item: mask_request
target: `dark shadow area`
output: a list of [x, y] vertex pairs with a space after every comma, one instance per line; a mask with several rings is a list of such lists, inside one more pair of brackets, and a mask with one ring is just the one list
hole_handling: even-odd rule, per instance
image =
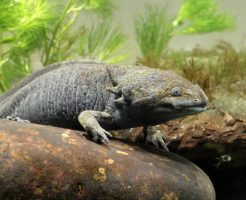
[[216, 171], [212, 170], [210, 171], [206, 171], [213, 183], [216, 191], [217, 196], [217, 200], [245, 200], [246, 198], [246, 188], [245, 190], [246, 182], [246, 170], [242, 171], [236, 170]]

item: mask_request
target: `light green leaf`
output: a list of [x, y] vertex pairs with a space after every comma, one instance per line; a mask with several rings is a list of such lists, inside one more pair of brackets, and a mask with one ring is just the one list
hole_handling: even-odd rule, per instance
[[218, 5], [216, 1], [217, 0], [185, 0], [185, 1], [180, 10], [176, 19], [173, 24], [175, 25], [173, 26], [179, 26], [183, 25], [180, 33], [182, 34], [205, 33], [217, 31], [222, 31], [233, 28], [234, 26], [234, 18], [230, 15], [226, 13], [219, 12]]
[[126, 39], [127, 39], [126, 35], [122, 33], [122, 31], [118, 26], [114, 27], [110, 21], [105, 21], [107, 22], [102, 22], [93, 26], [88, 29], [85, 35], [80, 38], [80, 46], [78, 50], [80, 56], [84, 57], [82, 58], [96, 59], [109, 62], [111, 63], [113, 62], [117, 62], [121, 61], [127, 57], [127, 55], [124, 51]]
[[137, 42], [141, 52], [143, 56], [143, 60], [151, 59], [152, 64], [148, 62], [144, 64], [151, 65], [158, 62], [163, 55], [166, 49], [169, 42], [173, 35], [173, 31], [172, 20], [167, 17], [167, 6], [161, 7], [146, 5], [146, 13], [142, 16], [138, 16], [135, 20], [135, 29]]

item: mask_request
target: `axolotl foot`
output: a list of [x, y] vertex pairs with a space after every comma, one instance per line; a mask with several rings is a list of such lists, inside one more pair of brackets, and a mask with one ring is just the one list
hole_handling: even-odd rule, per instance
[[112, 135], [107, 131], [102, 128], [97, 128], [99, 129], [95, 128], [97, 129], [90, 130], [90, 134], [92, 135], [92, 140], [96, 142], [102, 143], [106, 143], [109, 144], [109, 140], [108, 137], [112, 137]]
[[164, 150], [168, 152], [169, 151], [167, 146], [164, 140], [164, 137], [162, 133], [154, 127], [152, 126], [145, 126], [144, 128], [144, 132], [146, 140], [145, 143], [147, 144], [152, 143], [155, 147], [164, 149]]
[[101, 143], [105, 143], [108, 144], [109, 142], [109, 141], [108, 137], [112, 137], [110, 133], [104, 129], [99, 125], [99, 121], [111, 120], [111, 115], [105, 112], [103, 112], [87, 110], [80, 113], [80, 114], [78, 117], [78, 119], [80, 123], [88, 134], [91, 136], [93, 141]]
[[6, 119], [8, 120], [20, 122], [30, 123], [30, 121], [19, 118], [20, 117], [7, 116]]

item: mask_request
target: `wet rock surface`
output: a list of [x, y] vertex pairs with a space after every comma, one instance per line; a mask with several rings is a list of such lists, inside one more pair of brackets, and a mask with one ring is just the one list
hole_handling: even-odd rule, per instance
[[[244, 188], [246, 184], [246, 120], [238, 117], [235, 117], [226, 112], [221, 112], [212, 109], [195, 116], [190, 116], [180, 120], [175, 120], [159, 126], [158, 128], [164, 135], [170, 151], [179, 154], [195, 163], [205, 171], [209, 176], [214, 184], [217, 195], [217, 199], [224, 199], [222, 200], [231, 199], [242, 200], [246, 199], [246, 192]], [[116, 137], [124, 138], [133, 141], [144, 141], [143, 137], [142, 128], [131, 129], [131, 130], [116, 132]]]
[[136, 145], [124, 143], [116, 140], [111, 140], [110, 146], [99, 145], [86, 139], [82, 132], [58, 128], [27, 123], [4, 120], [0, 120], [0, 199], [26, 200], [33, 199], [45, 200], [56, 199], [81, 199], [85, 200], [122, 199], [128, 199], [132, 200], [136, 199], [185, 200], [215, 200], [215, 195], [214, 188], [207, 175], [195, 165], [187, 160], [171, 153], [162, 152], [146, 146], [140, 147]]

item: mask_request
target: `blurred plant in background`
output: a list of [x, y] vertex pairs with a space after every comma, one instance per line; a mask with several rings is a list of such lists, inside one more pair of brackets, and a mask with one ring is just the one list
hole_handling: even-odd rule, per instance
[[[2, 92], [7, 90], [16, 82], [33, 71], [32, 70], [33, 63], [38, 61], [44, 66], [56, 62], [71, 59], [78, 57], [89, 58], [95, 58], [109, 62], [117, 62], [125, 58], [127, 54], [119, 54], [123, 48], [125, 44], [126, 37], [117, 26], [115, 27], [110, 23], [115, 7], [112, 0], [71, 0], [63, 1], [55, 0], [51, 1], [47, 0], [2, 0], [0, 6], [0, 85], [0, 91]], [[98, 25], [93, 21], [95, 26], [87, 28], [84, 23], [78, 22], [78, 16], [83, 13], [97, 19]], [[104, 20], [108, 21], [104, 27], [103, 24]], [[105, 28], [111, 29], [109, 34]], [[90, 45], [89, 51], [84, 50]], [[86, 41], [83, 46], [83, 41]]]
[[35, 49], [42, 46], [42, 41], [46, 35], [47, 27], [55, 21], [52, 5], [40, 0], [36, 1], [26, 1], [2, 0], [0, 6], [0, 74], [0, 90], [3, 91], [7, 90], [15, 80], [30, 73], [31, 69], [30, 65], [31, 63], [31, 55]]
[[150, 66], [160, 66], [163, 59], [163, 57], [167, 51], [168, 44], [171, 39], [176, 35], [183, 34], [199, 34], [212, 32], [219, 31], [223, 31], [234, 27], [234, 18], [228, 14], [218, 12], [218, 6], [215, 0], [185, 0], [183, 4], [179, 10], [176, 16], [172, 18], [167, 18], [167, 6], [163, 7], [160, 7], [149, 5], [146, 6], [146, 13], [142, 16], [138, 16], [135, 20], [135, 24], [136, 36], [139, 48], [142, 54], [142, 56], [138, 59], [138, 63], [144, 64]]
[[[93, 27], [91, 28], [87, 28], [84, 23], [78, 22], [78, 16], [82, 13], [89, 14], [97, 18], [97, 22], [93, 21], [93, 24], [97, 25], [98, 21], [105, 21], [103, 20], [110, 21], [115, 7], [111, 0], [69, 0], [64, 3], [60, 3], [58, 10], [56, 16], [58, 16], [55, 22], [49, 29], [44, 40], [41, 56], [42, 56], [42, 64], [45, 66], [52, 63], [69, 59], [73, 58], [77, 52], [78, 48], [78, 43], [82, 43], [80, 41], [84, 39], [85, 35], [87, 35], [93, 31]], [[80, 56], [82, 56], [85, 58], [90, 58], [91, 54], [84, 54]], [[125, 36], [122, 32], [120, 36], [125, 37]], [[121, 43], [120, 49], [125, 44]], [[115, 34], [118, 36], [119, 32]], [[111, 35], [115, 36], [113, 32]], [[57, 0], [57, 6], [59, 1]], [[76, 29], [74, 26], [76, 23]], [[104, 39], [103, 37], [99, 39]]]
[[185, 0], [179, 11], [177, 16], [173, 24], [176, 27], [181, 26], [181, 30], [180, 33], [183, 34], [188, 34], [199, 33], [199, 34], [212, 32], [217, 31], [222, 31], [233, 28], [234, 26], [234, 19], [230, 14], [226, 13], [219, 12], [218, 4], [217, 4], [216, 0]]
[[174, 27], [172, 25], [173, 20], [167, 17], [167, 6], [161, 7], [146, 5], [146, 12], [144, 16], [139, 16], [135, 19], [135, 23], [136, 37], [139, 48], [142, 54], [142, 57], [138, 59], [138, 63], [144, 64], [148, 66], [158, 66], [160, 63], [167, 49], [168, 43], [173, 36]]
[[102, 60], [107, 62], [110, 63], [118, 63], [128, 57], [128, 54], [124, 50], [124, 46], [126, 42], [127, 38], [122, 32], [121, 28], [116, 26], [115, 27], [113, 26], [111, 21], [102, 21], [92, 26], [91, 26], [85, 34], [79, 38], [79, 45], [78, 52], [80, 56], [89, 58], [90, 59]]

